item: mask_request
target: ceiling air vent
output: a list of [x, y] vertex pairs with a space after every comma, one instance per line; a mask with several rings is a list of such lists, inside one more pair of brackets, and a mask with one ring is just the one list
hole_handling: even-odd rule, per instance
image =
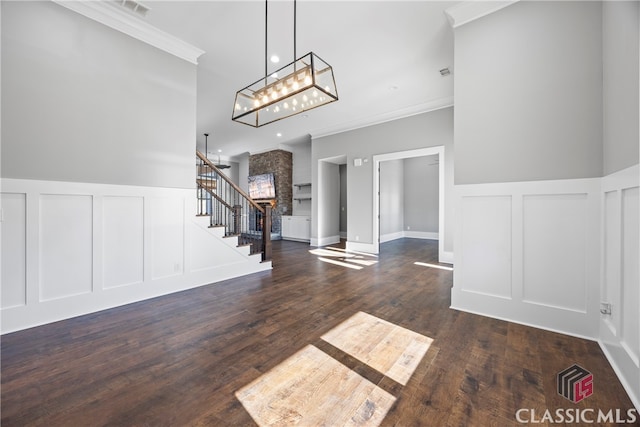
[[117, 4], [118, 4], [125, 9], [138, 15], [142, 17], [145, 17], [150, 8], [139, 2], [132, 0], [112, 0]]

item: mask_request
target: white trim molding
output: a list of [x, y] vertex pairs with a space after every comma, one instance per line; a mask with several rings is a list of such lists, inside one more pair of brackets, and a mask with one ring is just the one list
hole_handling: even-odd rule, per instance
[[438, 232], [428, 232], [418, 231], [407, 230], [403, 231], [398, 232], [385, 234], [380, 236], [380, 243], [383, 243], [399, 239], [406, 238], [410, 238], [428, 240], [439, 240], [439, 236]]
[[197, 60], [205, 51], [157, 28], [124, 10], [121, 10], [117, 4], [107, 1], [95, 1], [51, 0], [55, 3], [111, 28], [121, 32], [182, 59], [197, 65]]
[[520, 0], [508, 0], [506, 1], [464, 1], [448, 8], [444, 12], [450, 24], [454, 29], [458, 27], [495, 12], [513, 4]]
[[342, 123], [332, 126], [313, 130], [309, 132], [313, 139], [319, 138], [380, 124], [429, 112], [451, 107], [454, 105], [454, 97], [445, 97], [443, 98], [434, 100], [408, 107], [381, 114], [368, 116]]

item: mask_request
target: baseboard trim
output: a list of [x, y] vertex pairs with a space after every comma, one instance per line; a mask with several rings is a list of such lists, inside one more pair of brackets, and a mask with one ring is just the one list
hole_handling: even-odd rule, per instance
[[403, 238], [409, 238], [431, 240], [439, 240], [439, 233], [435, 232], [414, 231], [406, 230], [392, 233], [388, 233], [380, 236], [380, 243], [383, 243]]
[[636, 409], [636, 410], [640, 411], [640, 397], [627, 380], [622, 370], [618, 365], [616, 361], [617, 360], [602, 340], [597, 340], [597, 341], [606, 358], [609, 362], [613, 369], [616, 375]]

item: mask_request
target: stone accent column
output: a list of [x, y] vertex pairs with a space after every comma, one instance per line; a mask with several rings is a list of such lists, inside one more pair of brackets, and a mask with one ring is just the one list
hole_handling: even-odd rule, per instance
[[273, 221], [272, 228], [274, 232], [280, 233], [281, 229], [280, 215], [292, 215], [293, 190], [292, 175], [293, 164], [291, 152], [279, 149], [267, 152], [250, 155], [249, 160], [249, 175], [251, 176], [269, 173], [274, 173], [274, 181], [276, 193], [276, 205], [273, 211]]

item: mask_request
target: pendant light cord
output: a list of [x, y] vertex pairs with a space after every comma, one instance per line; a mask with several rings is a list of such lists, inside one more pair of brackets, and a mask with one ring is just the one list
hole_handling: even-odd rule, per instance
[[268, 44], [267, 40], [268, 34], [268, 0], [265, 0], [265, 85], [267, 84], [268, 66], [267, 58], [268, 54]]
[[[265, 84], [267, 84], [268, 68], [268, 0], [265, 0], [265, 74]], [[293, 54], [294, 70], [296, 67], [295, 62], [297, 58], [297, 48], [296, 44], [297, 36], [297, 1], [295, 0], [293, 2], [294, 7], [293, 10], [294, 17], [293, 24]]]

